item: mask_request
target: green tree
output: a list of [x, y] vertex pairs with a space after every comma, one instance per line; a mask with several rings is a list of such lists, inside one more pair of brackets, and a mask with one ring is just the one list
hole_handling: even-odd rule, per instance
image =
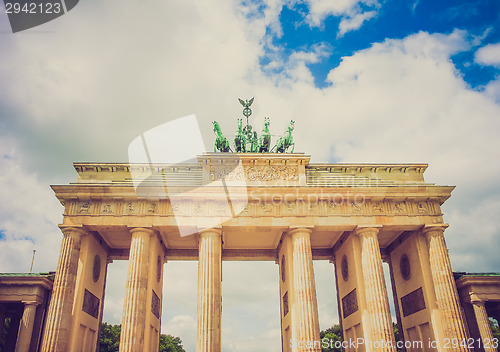
[[[328, 329], [320, 331], [320, 336], [322, 343], [322, 352], [341, 352], [342, 350], [340, 346], [341, 338], [342, 334], [341, 329], [339, 324], [335, 324], [335, 325]], [[396, 342], [400, 340], [399, 330], [398, 329], [397, 324], [393, 323], [393, 328]], [[397, 350], [400, 352], [400, 349]], [[326, 340], [322, 339], [326, 338]]]
[[494, 337], [499, 339], [500, 342], [500, 330], [498, 322], [497, 322], [491, 318], [490, 319], [490, 326], [492, 330], [493, 334]]
[[99, 351], [102, 352], [119, 352], [119, 343], [120, 339], [121, 325], [114, 325], [108, 324], [104, 322], [101, 326], [100, 346]]
[[[101, 331], [99, 352], [119, 352], [119, 347], [120, 339], [121, 325], [113, 325], [106, 323], [101, 323]], [[170, 335], [161, 334], [159, 344], [159, 352], [186, 352], [182, 345], [182, 340], [178, 337]]]
[[0, 332], [0, 351], [2, 351], [5, 346], [6, 341], [7, 339], [7, 335], [10, 323], [10, 318], [6, 318], [2, 324], [0, 324], [0, 327], [3, 326], [3, 328]]
[[[400, 335], [400, 332], [397, 324], [393, 322], [393, 329], [396, 343], [403, 340], [403, 336]], [[396, 345], [397, 352], [401, 352], [402, 351], [402, 347], [399, 347]]]
[[175, 337], [171, 335], [167, 335], [164, 334], [160, 335], [160, 343], [159, 352], [186, 352], [183, 347], [182, 345], [182, 341], [179, 337]]
[[341, 352], [342, 350], [340, 346], [341, 336], [341, 332], [340, 325], [337, 324], [327, 329], [320, 332], [320, 336], [322, 344], [322, 352]]

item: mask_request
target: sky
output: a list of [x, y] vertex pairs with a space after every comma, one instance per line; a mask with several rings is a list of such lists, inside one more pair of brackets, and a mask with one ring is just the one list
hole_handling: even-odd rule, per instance
[[[310, 154], [312, 162], [429, 163], [424, 179], [429, 183], [457, 186], [443, 208], [445, 221], [451, 225], [445, 232], [454, 271], [500, 272], [500, 177], [500, 2], [494, 0], [462, 1], [401, 0], [207, 1], [182, 0], [154, 1], [107, 0], [99, 2], [82, 0], [71, 11], [55, 20], [29, 30], [12, 33], [4, 7], [0, 7], [0, 272], [29, 272], [33, 248], [37, 250], [33, 270], [37, 272], [55, 270], [62, 236], [56, 224], [62, 223], [62, 209], [49, 186], [77, 181], [72, 162], [127, 162], [127, 145], [143, 132], [174, 119], [196, 113], [207, 149], [211, 150], [214, 139], [211, 122], [217, 120], [228, 134], [235, 130], [242, 110], [237, 98], [254, 99], [252, 125], [261, 126], [268, 115], [272, 134], [281, 134], [292, 118], [295, 122], [295, 151]], [[280, 347], [278, 272], [275, 262], [225, 262], [223, 273], [223, 303], [222, 336], [223, 351], [277, 351]], [[195, 350], [197, 262], [167, 262], [165, 268], [161, 331], [180, 336], [188, 352]], [[318, 260], [315, 265], [320, 324], [323, 330], [338, 322], [332, 264]], [[117, 261], [109, 265], [104, 321], [120, 324], [127, 262]]]

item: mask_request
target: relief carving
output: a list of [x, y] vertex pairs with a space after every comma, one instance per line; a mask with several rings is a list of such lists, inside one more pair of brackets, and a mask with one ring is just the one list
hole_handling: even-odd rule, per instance
[[125, 209], [126, 213], [127, 213], [131, 214], [136, 212], [136, 208], [134, 203], [130, 202], [128, 202], [127, 204], [126, 202]]
[[211, 171], [210, 176], [213, 181], [225, 178], [226, 180], [231, 181], [235, 181], [244, 180], [245, 178], [244, 174], [243, 169], [242, 167], [230, 168], [225, 167], [227, 168], [215, 168]]
[[294, 181], [298, 180], [298, 168], [296, 167], [264, 166], [253, 166], [255, 167], [250, 167], [246, 170], [247, 178], [253, 181], [271, 181], [275, 180]]
[[358, 204], [357, 202], [353, 202], [349, 205], [351, 205], [352, 212], [355, 213], [361, 213], [362, 211], [362, 204]]
[[272, 212], [272, 208], [270, 204], [268, 203], [261, 203], [261, 207], [264, 214], [271, 214]]
[[[332, 199], [315, 201], [303, 199], [264, 202], [263, 200], [256, 199], [246, 204], [239, 216], [256, 216], [260, 214], [273, 214], [285, 216], [290, 216], [306, 214], [312, 216], [347, 215], [351, 214], [392, 215], [409, 216], [422, 215], [441, 215], [441, 210], [438, 202], [412, 201], [401, 201], [397, 202], [389, 201], [383, 202], [379, 201], [375, 202], [368, 201], [362, 202], [345, 199], [339, 200]], [[177, 214], [200, 216], [226, 216], [230, 215], [230, 210], [225, 202], [220, 202], [186, 199], [173, 202], [168, 201], [160, 202], [145, 201], [141, 202], [135, 201], [127, 201], [123, 202], [110, 200], [74, 201], [69, 208], [68, 215], [85, 215], [94, 213], [103, 215], [120, 214], [128, 215], [145, 214], [154, 215], [159, 214], [172, 215]]]
[[340, 208], [338, 204], [334, 201], [328, 203], [328, 212], [331, 213], [337, 213]]
[[294, 202], [290, 202], [286, 201], [284, 202], [286, 211], [288, 214], [293, 213], [296, 211], [296, 203]]
[[150, 203], [148, 208], [147, 212], [151, 214], [152, 213], [156, 213], [157, 206], [156, 203]]
[[238, 181], [247, 179], [253, 181], [272, 181], [276, 180], [291, 181], [298, 181], [298, 167], [282, 166], [249, 166], [251, 167], [221, 168], [214, 168], [210, 174], [212, 180], [216, 180], [224, 178], [230, 181]]
[[427, 213], [427, 208], [425, 203], [423, 202], [419, 202], [417, 205], [418, 213]]
[[394, 209], [395, 213], [400, 214], [402, 214], [405, 210], [405, 206], [404, 202], [396, 202], [394, 205]]
[[80, 206], [78, 212], [80, 214], [85, 213], [89, 213], [90, 211], [91, 204], [88, 200], [87, 202], [80, 203]]
[[373, 207], [373, 211], [376, 213], [382, 213], [383, 211], [383, 204], [379, 202], [375, 203], [374, 203]]
[[114, 204], [108, 203], [104, 203], [103, 205], [102, 203], [101, 213], [104, 214], [112, 214], [113, 212], [113, 208]]

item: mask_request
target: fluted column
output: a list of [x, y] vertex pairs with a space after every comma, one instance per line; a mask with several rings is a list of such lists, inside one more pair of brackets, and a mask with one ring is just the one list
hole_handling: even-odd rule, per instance
[[69, 347], [69, 342], [71, 330], [72, 310], [75, 293], [75, 289], [81, 241], [82, 237], [86, 233], [83, 229], [71, 227], [61, 228], [64, 236], [62, 243], [55, 277], [53, 286], [52, 295], [46, 321], [44, 333], [44, 337], [41, 350], [43, 352], [67, 352]]
[[484, 347], [485, 352], [497, 352], [497, 348], [494, 347], [493, 339], [494, 337], [491, 329], [487, 312], [483, 301], [477, 297], [471, 297], [471, 301], [474, 311], [482, 342], [481, 346], [485, 346]]
[[221, 346], [221, 249], [221, 231], [217, 229], [209, 229], [199, 233], [199, 252], [198, 275], [197, 337], [197, 352], [221, 352]]
[[434, 286], [437, 304], [441, 317], [441, 323], [443, 328], [444, 338], [448, 338], [452, 341], [456, 340], [460, 343], [453, 351], [469, 351], [463, 342], [461, 347], [460, 342], [467, 341], [466, 329], [460, 309], [459, 298], [454, 279], [450, 260], [444, 237], [445, 226], [430, 226], [423, 229], [427, 242], [431, 274]]
[[379, 228], [368, 227], [370, 228], [358, 228], [355, 233], [359, 236], [361, 244], [361, 259], [366, 301], [369, 318], [370, 326], [365, 337], [367, 343], [373, 343], [373, 351], [395, 351], [396, 342], [395, 340], [389, 306], [387, 290], [385, 284], [378, 237]]
[[19, 330], [17, 340], [15, 352], [29, 352], [30, 345], [32, 336], [34, 321], [38, 302], [34, 301], [24, 302], [24, 309], [22, 318], [20, 322]]
[[150, 242], [150, 238], [153, 233], [152, 229], [142, 228], [134, 228], [130, 230], [132, 235], [125, 293], [119, 352], [135, 352], [144, 350], [145, 323], [147, 310], [147, 299], [149, 252]]
[[298, 228], [290, 231], [292, 241], [293, 273], [293, 285], [295, 301], [293, 304], [292, 313], [293, 335], [297, 342], [297, 351], [321, 351], [319, 344], [320, 338], [318, 314], [312, 256], [310, 237], [312, 230], [307, 228]]

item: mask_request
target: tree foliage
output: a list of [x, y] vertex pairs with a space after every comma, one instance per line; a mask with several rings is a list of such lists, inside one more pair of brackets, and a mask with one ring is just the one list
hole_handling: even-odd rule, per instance
[[[341, 329], [339, 324], [335, 324], [330, 328], [320, 331], [320, 338], [322, 342], [322, 348], [322, 352], [342, 352], [342, 347], [341, 349], [340, 344], [342, 333]], [[399, 332], [397, 324], [393, 323], [393, 328], [396, 341], [400, 340]], [[326, 340], [322, 339], [326, 338]]]
[[342, 348], [339, 348], [339, 343], [336, 341], [341, 341], [341, 337], [342, 333], [339, 324], [335, 324], [330, 328], [320, 331], [320, 338], [322, 342], [322, 352], [342, 352]]
[[[120, 339], [121, 325], [113, 325], [105, 323], [102, 323], [101, 327], [101, 331], [99, 352], [118, 352]], [[159, 344], [159, 352], [186, 352], [182, 345], [182, 340], [178, 337], [170, 335], [161, 334]]]
[[99, 349], [100, 352], [119, 352], [119, 343], [120, 339], [121, 325], [114, 325], [108, 324], [104, 322], [101, 326], [100, 346]]
[[490, 326], [492, 330], [493, 334], [494, 337], [499, 339], [500, 342], [500, 328], [498, 322], [497, 322], [491, 318], [490, 319]]
[[[7, 339], [7, 335], [10, 323], [10, 318], [7, 318], [3, 321], [5, 322], [0, 322], [0, 351], [2, 351], [5, 346]], [[2, 328], [3, 326], [3, 330]]]
[[163, 334], [161, 335], [160, 336], [160, 346], [159, 351], [162, 352], [186, 352], [183, 347], [182, 345], [182, 341], [179, 337], [175, 337], [171, 335], [167, 335]]

